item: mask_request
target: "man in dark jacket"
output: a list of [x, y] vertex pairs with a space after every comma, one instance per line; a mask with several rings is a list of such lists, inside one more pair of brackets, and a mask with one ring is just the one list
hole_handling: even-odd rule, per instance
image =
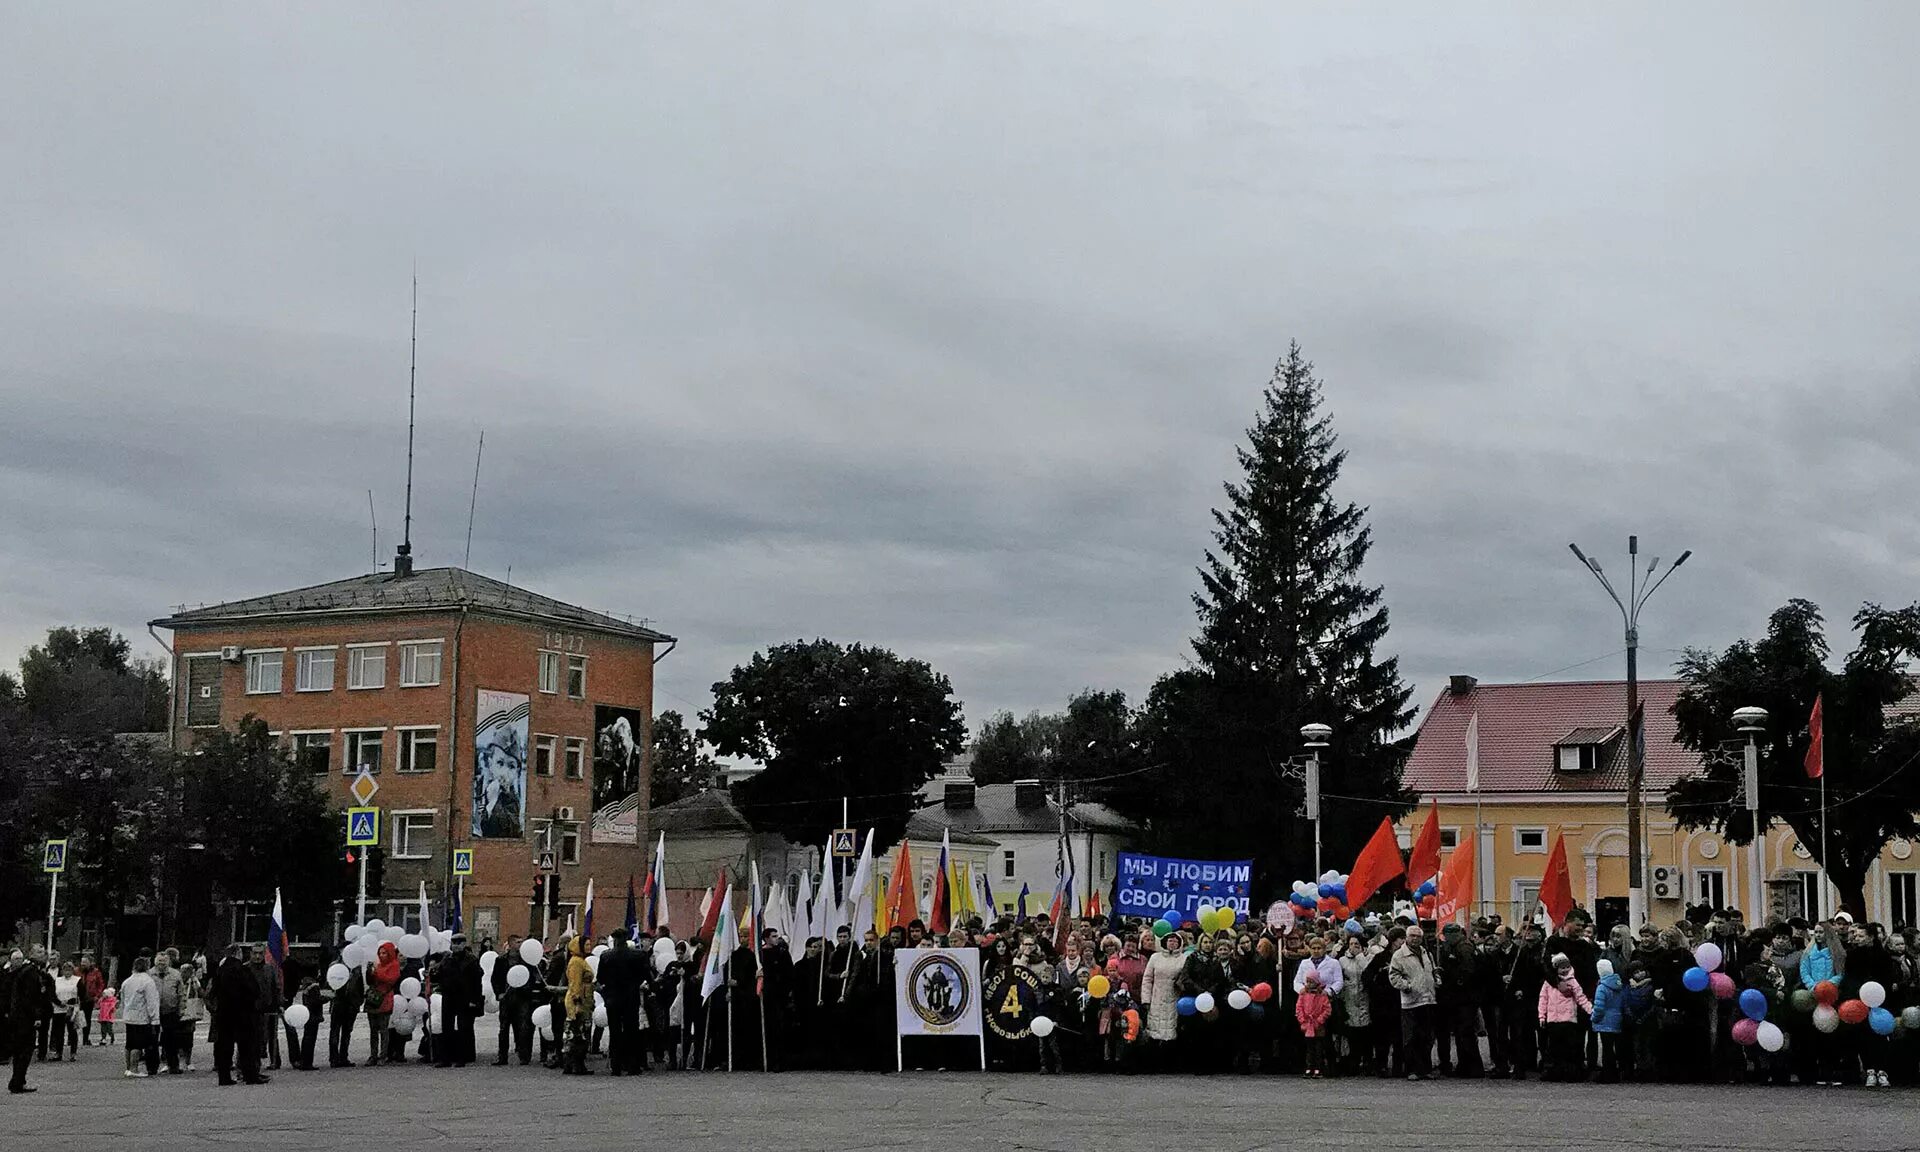
[[[531, 1016], [534, 1005], [540, 1001], [544, 985], [538, 968], [525, 962], [520, 955], [521, 938], [517, 934], [509, 937], [507, 949], [498, 956], [492, 970], [491, 981], [498, 1005], [499, 1023], [497, 1066], [507, 1065], [510, 1041], [523, 1067], [531, 1061], [533, 1032]], [[509, 974], [516, 969], [526, 971], [527, 979], [516, 988]]]
[[607, 951], [600, 956], [597, 980], [605, 1005], [608, 1021], [608, 1053], [610, 1075], [617, 1076], [636, 1074], [645, 1070], [645, 1056], [640, 1035], [640, 1016], [645, 989], [646, 961], [631, 945], [629, 931], [624, 926], [614, 931]]
[[363, 1006], [366, 991], [360, 967], [348, 967], [349, 976], [346, 982], [334, 992], [329, 1013], [329, 1065], [333, 1068], [353, 1067], [350, 1044], [355, 1022]]
[[475, 1057], [474, 1021], [484, 1009], [484, 998], [478, 961], [469, 951], [467, 938], [463, 933], [452, 936], [452, 951], [442, 962], [436, 990], [441, 995], [441, 1036], [434, 1046], [437, 1067], [467, 1067]]
[[789, 1066], [792, 1058], [791, 1032], [792, 1026], [792, 1002], [795, 968], [790, 951], [776, 928], [763, 930], [761, 951], [762, 981], [761, 995], [768, 1049], [767, 1059], [770, 1070], [781, 1071]]
[[250, 949], [246, 944], [234, 944], [213, 972], [211, 992], [219, 1025], [215, 1049], [218, 1084], [232, 1086], [235, 1047], [238, 1047], [242, 1077], [249, 1084], [264, 1084], [270, 1079], [260, 1073], [260, 1057], [262, 984], [248, 964]]
[[1502, 1079], [1510, 1077], [1511, 1064], [1507, 1049], [1505, 1019], [1506, 998], [1502, 975], [1515, 947], [1511, 930], [1501, 925], [1487, 926], [1477, 942], [1479, 954], [1473, 993], [1475, 1007], [1484, 1024], [1487, 1037], [1492, 1077]]
[[34, 946], [29, 954], [13, 951], [0, 978], [0, 1051], [11, 1054], [12, 1068], [8, 1089], [13, 1095], [37, 1091], [26, 1084], [26, 1071], [34, 1055], [38, 1026], [42, 1017], [50, 1018], [55, 1003], [52, 980], [42, 967], [40, 947]]
[[1530, 922], [1523, 924], [1519, 940], [1510, 954], [1503, 955], [1497, 962], [1502, 988], [1503, 1017], [1506, 1030], [1506, 1050], [1512, 1077], [1519, 1080], [1536, 1070], [1538, 997], [1546, 978], [1544, 936], [1539, 925]]
[[1478, 1078], [1485, 1075], [1478, 1037], [1479, 1006], [1476, 998], [1480, 990], [1480, 960], [1477, 948], [1459, 924], [1448, 923], [1443, 934], [1443, 945], [1437, 958], [1440, 973], [1439, 1000], [1442, 1019], [1437, 1022], [1436, 1032], [1442, 1035], [1450, 1034], [1453, 1041], [1453, 1075], [1464, 1078]]

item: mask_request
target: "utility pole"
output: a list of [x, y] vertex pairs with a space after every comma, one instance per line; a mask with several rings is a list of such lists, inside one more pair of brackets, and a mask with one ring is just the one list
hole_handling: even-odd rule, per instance
[[1733, 718], [1740, 731], [1747, 737], [1744, 752], [1743, 788], [1745, 807], [1749, 815], [1752, 833], [1750, 868], [1751, 876], [1748, 886], [1748, 898], [1751, 905], [1747, 912], [1748, 923], [1761, 923], [1764, 917], [1764, 830], [1759, 819], [1758, 737], [1764, 732], [1769, 713], [1758, 707], [1744, 707], [1734, 711]]
[[1644, 816], [1642, 794], [1644, 768], [1637, 677], [1638, 617], [1649, 597], [1691, 557], [1690, 549], [1683, 552], [1657, 581], [1651, 580], [1660, 565], [1656, 556], [1642, 574], [1639, 569], [1637, 535], [1629, 535], [1629, 595], [1624, 601], [1617, 593], [1597, 561], [1587, 556], [1576, 544], [1569, 543], [1570, 551], [1588, 568], [1620, 609], [1624, 626], [1627, 672], [1626, 702], [1627, 710], [1628, 770], [1626, 813], [1627, 819], [1629, 891], [1629, 922], [1636, 927], [1649, 922], [1644, 869]]
[[1314, 826], [1314, 882], [1318, 884], [1322, 871], [1321, 775], [1321, 750], [1328, 747], [1332, 729], [1327, 724], [1310, 723], [1299, 729], [1310, 755], [1305, 775], [1305, 814]]

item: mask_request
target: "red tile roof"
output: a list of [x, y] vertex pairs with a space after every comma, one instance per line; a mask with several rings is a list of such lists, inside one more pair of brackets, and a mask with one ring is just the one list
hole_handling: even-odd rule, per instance
[[[1621, 729], [1626, 721], [1625, 681], [1584, 681], [1478, 685], [1461, 696], [1444, 689], [1421, 723], [1403, 776], [1406, 786], [1421, 795], [1467, 791], [1467, 727], [1477, 712], [1481, 791], [1488, 793], [1546, 793], [1623, 791], [1626, 785], [1627, 745], [1624, 736], [1605, 746], [1606, 763], [1591, 773], [1563, 773], [1555, 768], [1555, 745], [1577, 729]], [[1674, 741], [1677, 726], [1670, 710], [1684, 684], [1678, 680], [1640, 681], [1646, 751], [1644, 787], [1657, 796], [1676, 780], [1698, 768], [1698, 757]]]

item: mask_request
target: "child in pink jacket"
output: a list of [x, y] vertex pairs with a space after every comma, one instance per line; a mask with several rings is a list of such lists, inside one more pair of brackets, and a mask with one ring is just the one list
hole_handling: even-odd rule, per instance
[[1331, 1015], [1331, 1001], [1316, 974], [1308, 974], [1296, 999], [1296, 1016], [1306, 1043], [1305, 1068], [1303, 1075], [1310, 1078], [1320, 1078], [1324, 1071], [1326, 1040], [1325, 1035]]
[[1576, 1081], [1585, 1079], [1584, 1032], [1579, 1023], [1579, 1012], [1592, 1013], [1592, 1004], [1574, 977], [1571, 961], [1563, 954], [1556, 954], [1551, 958], [1552, 976], [1542, 986], [1538, 1001], [1538, 1019], [1545, 1036], [1545, 1055], [1542, 1073], [1543, 1080]]

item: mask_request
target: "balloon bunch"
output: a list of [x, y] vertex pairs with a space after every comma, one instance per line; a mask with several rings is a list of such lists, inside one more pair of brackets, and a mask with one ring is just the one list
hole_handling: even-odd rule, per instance
[[1289, 902], [1298, 914], [1307, 918], [1321, 916], [1337, 920], [1350, 918], [1351, 912], [1347, 904], [1347, 876], [1331, 869], [1320, 876], [1318, 882], [1298, 881], [1293, 884]]
[[[1235, 987], [1226, 994], [1226, 1006], [1235, 1011], [1248, 1011], [1252, 1017], [1257, 1019], [1264, 1015], [1263, 1005], [1272, 998], [1273, 990], [1270, 984], [1261, 981], [1250, 988]], [[1176, 1004], [1178, 1014], [1184, 1016], [1201, 1015], [1211, 1020], [1217, 1018], [1219, 1007], [1215, 997], [1211, 993], [1203, 992], [1195, 996], [1181, 997]]]
[[1715, 998], [1725, 1000], [1734, 999], [1736, 988], [1732, 976], [1719, 970], [1723, 961], [1722, 950], [1716, 945], [1709, 942], [1700, 944], [1694, 951], [1695, 966], [1687, 969], [1682, 976], [1682, 984], [1688, 991], [1699, 992], [1711, 991]]
[[[1231, 905], [1216, 906], [1201, 904], [1192, 918], [1203, 932], [1212, 933], [1231, 929], [1238, 920], [1239, 912]], [[1178, 929], [1181, 922], [1179, 913], [1174, 910], [1167, 910], [1151, 926], [1156, 939], [1163, 939]]]
[[[1869, 981], [1860, 985], [1858, 998], [1841, 1002], [1839, 988], [1831, 981], [1820, 981], [1812, 991], [1812, 1018], [1815, 1028], [1824, 1033], [1834, 1033], [1842, 1024], [1857, 1025], [1866, 1023], [1876, 1035], [1889, 1036], [1900, 1030], [1920, 1027], [1920, 1011], [1910, 1008], [1897, 1015], [1885, 1007], [1886, 990], [1879, 982]], [[1796, 993], [1793, 1006], [1804, 1010], [1805, 1001]]]
[[[402, 956], [414, 960], [451, 950], [452, 933], [425, 926], [421, 933], [407, 933], [404, 928], [373, 918], [362, 924], [348, 925], [344, 932], [346, 942], [337, 961], [328, 968], [325, 977], [328, 986], [337, 993], [352, 977], [352, 969], [377, 963], [379, 950], [383, 944], [392, 944]], [[402, 1036], [410, 1036], [422, 1023], [437, 1033], [439, 1017], [437, 993], [430, 999], [422, 995], [423, 987], [418, 977], [407, 976], [395, 987], [390, 1029]], [[295, 1029], [304, 1027], [311, 1015], [303, 1005], [295, 1004], [282, 1015]]]
[[1414, 908], [1417, 919], [1431, 920], [1437, 916], [1437, 881], [1429, 878], [1414, 890]]

